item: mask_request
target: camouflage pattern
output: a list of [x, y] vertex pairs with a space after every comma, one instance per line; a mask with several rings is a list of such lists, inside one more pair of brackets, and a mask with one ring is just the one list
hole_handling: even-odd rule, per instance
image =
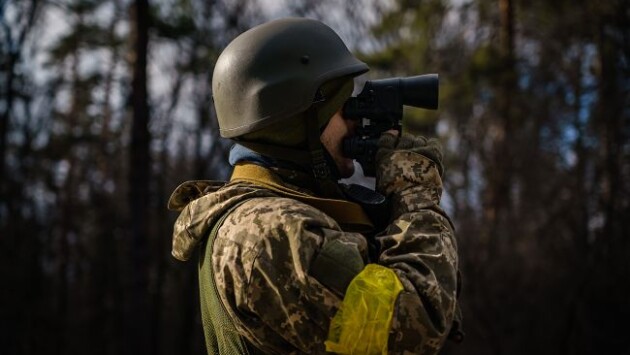
[[[395, 149], [396, 139], [391, 144], [383, 143], [379, 158], [380, 168], [378, 188], [395, 200], [392, 223], [375, 238], [380, 246], [379, 260], [369, 260], [366, 240], [363, 235], [343, 231], [333, 219], [316, 208], [249, 183], [241, 182], [221, 186], [208, 183], [192, 182], [196, 187], [181, 187], [172, 195], [173, 207], [182, 211], [175, 225], [173, 240], [173, 255], [180, 260], [188, 259], [196, 247], [201, 244], [223, 212], [240, 203], [228, 216], [218, 231], [214, 246], [213, 265], [220, 296], [237, 328], [250, 342], [265, 352], [278, 354], [325, 353], [324, 346], [330, 321], [343, 301], [343, 290], [328, 285], [320, 270], [314, 270], [327, 245], [345, 249], [345, 255], [359, 255], [364, 264], [375, 262], [394, 269], [404, 287], [398, 298], [389, 341], [390, 354], [435, 354], [448, 335], [456, 308], [457, 254], [453, 230], [447, 217], [438, 206], [441, 192], [441, 178], [435, 162], [413, 151], [413, 147], [404, 152]], [[342, 258], [336, 258], [340, 270], [344, 267]]]
[[443, 169], [441, 162], [442, 155], [441, 150], [436, 140], [428, 140], [424, 137], [404, 135], [400, 138], [388, 133], [382, 135], [378, 142], [379, 148], [376, 157], [377, 164], [376, 187], [379, 192], [393, 200], [392, 216], [399, 216], [407, 212], [416, 212], [425, 209], [434, 209], [439, 215], [447, 216], [439, 207], [442, 190], [441, 176]]
[[433, 354], [438, 352], [449, 333], [457, 310], [458, 266], [457, 246], [452, 225], [446, 214], [439, 206], [442, 190], [441, 171], [441, 149], [435, 140], [405, 135], [399, 138], [385, 133], [379, 141], [379, 150], [377, 154], [377, 190], [391, 199], [393, 221], [377, 238], [381, 245], [381, 252], [378, 263], [393, 268], [399, 277], [405, 289], [398, 297], [397, 312], [394, 316], [389, 344], [391, 353]]

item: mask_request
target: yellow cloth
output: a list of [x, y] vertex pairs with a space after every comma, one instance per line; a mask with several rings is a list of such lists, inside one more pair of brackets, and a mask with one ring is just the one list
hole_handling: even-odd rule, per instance
[[318, 209], [325, 213], [337, 221], [344, 231], [349, 231], [362, 233], [366, 233], [373, 230], [373, 225], [360, 205], [348, 201], [315, 197], [289, 188], [283, 185], [282, 181], [272, 172], [268, 169], [254, 164], [240, 164], [235, 166], [230, 181], [235, 182], [241, 181], [248, 182], [264, 187], [276, 192], [282, 196], [289, 197], [305, 203]]
[[402, 284], [393, 270], [377, 264], [368, 264], [352, 281], [348, 287], [341, 307], [332, 320], [330, 325], [328, 339], [325, 343], [327, 351], [342, 354], [387, 354], [387, 343], [397, 296], [403, 288]]

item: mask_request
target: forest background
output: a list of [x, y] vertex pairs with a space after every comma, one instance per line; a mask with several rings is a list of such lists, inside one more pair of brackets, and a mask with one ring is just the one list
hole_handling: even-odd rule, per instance
[[446, 159], [444, 205], [456, 225], [464, 284], [461, 299], [466, 337], [461, 345], [448, 344], [444, 354], [630, 354], [630, 231], [630, 4], [624, 0], [369, 0], [286, 1], [258, 0], [0, 0], [0, 354], [205, 354], [197, 296], [196, 262], [179, 263], [169, 255], [172, 224], [177, 215], [165, 209], [170, 192], [182, 181], [192, 179], [226, 179], [231, 171], [225, 160], [230, 143], [218, 137], [210, 86], [214, 61], [230, 39], [254, 25], [282, 16], [304, 16], [321, 19], [336, 30], [355, 53], [373, 69], [359, 80], [437, 72], [441, 78], [439, 111], [408, 110], [406, 119], [443, 141]]

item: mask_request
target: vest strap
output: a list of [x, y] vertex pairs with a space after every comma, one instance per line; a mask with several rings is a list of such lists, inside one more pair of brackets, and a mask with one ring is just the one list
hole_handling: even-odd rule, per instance
[[355, 203], [349, 201], [333, 199], [320, 198], [295, 190], [283, 185], [282, 180], [269, 169], [253, 164], [237, 164], [234, 169], [230, 182], [248, 182], [266, 188], [275, 192], [282, 196], [292, 198], [316, 208], [322, 211], [332, 218], [340, 225], [343, 230], [352, 232], [367, 233], [371, 232], [374, 228], [372, 223], [361, 206]]
[[240, 202], [222, 215], [218, 222], [214, 225], [203, 249], [200, 255], [198, 271], [201, 311], [202, 320], [207, 351], [208, 355], [237, 355], [241, 354], [248, 355], [251, 353], [247, 340], [238, 332], [234, 323], [230, 317], [223, 302], [220, 297], [215, 280], [212, 258], [214, 242], [219, 229], [231, 211], [240, 205]]

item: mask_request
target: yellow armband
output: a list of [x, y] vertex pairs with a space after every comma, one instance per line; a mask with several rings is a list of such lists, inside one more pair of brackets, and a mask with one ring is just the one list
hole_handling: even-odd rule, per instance
[[325, 343], [327, 351], [342, 354], [387, 354], [387, 343], [397, 296], [403, 288], [402, 284], [392, 269], [376, 264], [368, 264], [351, 282], [347, 289], [342, 305], [332, 320], [329, 329], [328, 339]]

